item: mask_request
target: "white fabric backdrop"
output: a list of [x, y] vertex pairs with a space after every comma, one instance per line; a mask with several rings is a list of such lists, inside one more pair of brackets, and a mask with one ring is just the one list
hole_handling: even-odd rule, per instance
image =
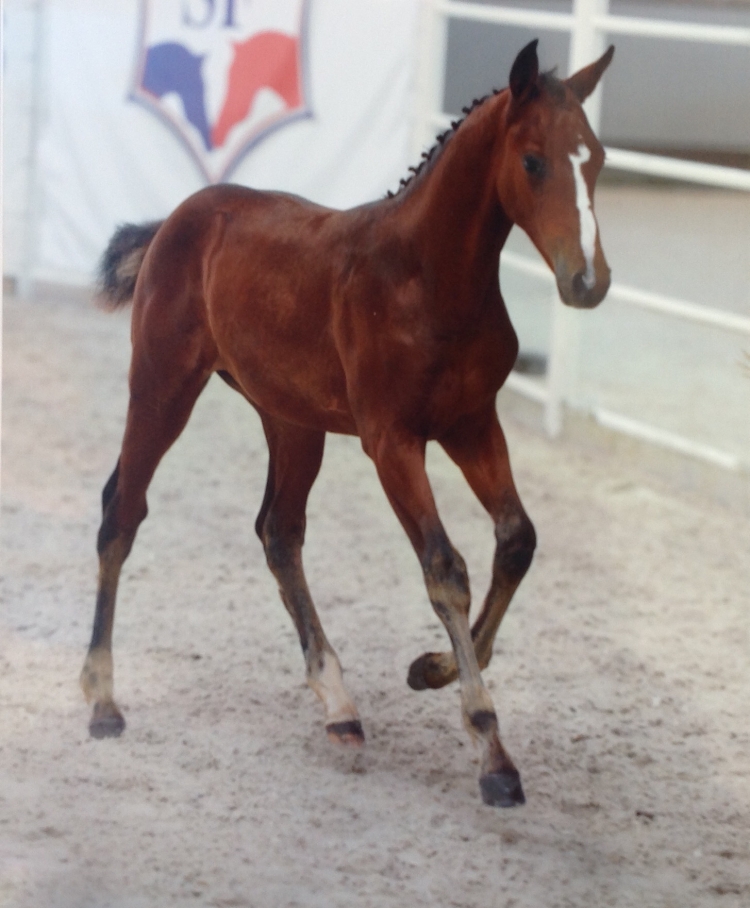
[[[138, 47], [140, 6], [137, 0], [47, 0], [43, 77], [45, 108], [40, 139], [38, 169], [41, 203], [35, 276], [42, 279], [90, 281], [101, 253], [117, 223], [163, 218], [185, 197], [205, 185], [205, 179], [183, 146], [155, 115], [129, 99]], [[389, 187], [395, 189], [408, 166], [414, 103], [419, 0], [309, 0], [308, 90], [314, 116], [285, 125], [254, 146], [228, 179], [258, 188], [282, 188], [334, 207], [348, 207], [382, 196]]]

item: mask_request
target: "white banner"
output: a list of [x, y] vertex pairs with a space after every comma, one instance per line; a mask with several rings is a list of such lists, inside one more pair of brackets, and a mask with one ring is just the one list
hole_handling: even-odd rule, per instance
[[381, 196], [406, 174], [413, 121], [419, 0], [141, 0], [47, 0], [43, 66], [44, 108], [37, 173], [40, 204], [35, 277], [60, 280], [90, 280], [102, 251], [117, 223], [163, 218], [192, 192], [220, 178], [260, 188], [284, 189], [333, 207], [349, 207]]

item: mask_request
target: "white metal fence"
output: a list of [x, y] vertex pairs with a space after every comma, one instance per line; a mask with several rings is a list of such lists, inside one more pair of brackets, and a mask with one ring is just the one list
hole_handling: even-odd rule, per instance
[[[418, 99], [419, 128], [415, 132], [415, 152], [430, 144], [436, 128], [448, 128], [451, 117], [442, 112], [445, 78], [448, 20], [452, 18], [569, 33], [570, 37], [569, 72], [573, 72], [597, 58], [604, 51], [607, 39], [619, 35], [635, 35], [652, 38], [750, 47], [750, 28], [610, 15], [609, 0], [573, 0], [570, 14], [448, 0], [428, 0], [424, 8], [422, 63]], [[553, 294], [552, 327], [546, 381], [544, 385], [514, 372], [506, 382], [512, 389], [544, 404], [544, 427], [553, 438], [561, 432], [564, 406], [568, 397], [567, 378], [574, 346], [569, 343], [571, 314]], [[607, 147], [606, 164], [607, 168], [702, 185], [750, 192], [750, 171]], [[614, 282], [608, 297], [627, 305], [750, 337], [750, 317]], [[616, 430], [691, 455], [732, 470], [748, 469], [750, 460], [598, 406], [592, 412], [598, 422]], [[554, 283], [553, 277], [540, 261], [507, 251], [503, 253], [503, 264]], [[602, 92], [598, 90], [584, 105], [593, 130], [599, 131]]]

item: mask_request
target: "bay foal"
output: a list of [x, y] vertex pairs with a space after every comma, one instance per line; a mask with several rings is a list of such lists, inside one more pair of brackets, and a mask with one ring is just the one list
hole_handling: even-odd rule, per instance
[[[480, 790], [486, 804], [510, 806], [524, 802], [519, 774], [500, 742], [496, 713], [480, 672], [489, 662], [498, 626], [532, 558], [536, 535], [514, 488], [505, 440], [496, 415], [495, 397], [517, 358], [518, 343], [498, 287], [499, 255], [514, 222], [525, 230], [555, 274], [560, 296], [570, 306], [592, 308], [605, 296], [610, 280], [593, 211], [594, 186], [605, 156], [580, 107], [611, 60], [613, 51], [564, 81], [539, 72], [535, 41], [515, 58], [507, 89], [475, 103], [393, 196], [349, 211], [333, 211], [289, 195], [220, 184], [195, 193], [162, 223], [120, 228], [103, 259], [104, 297], [113, 306], [133, 299], [130, 401], [119, 463], [103, 490], [103, 518], [98, 538], [100, 572], [93, 635], [80, 682], [94, 710], [89, 729], [94, 737], [120, 735], [125, 723], [113, 697], [112, 631], [118, 576], [147, 510], [146, 491], [160, 459], [181, 432], [205, 383], [215, 371], [258, 410], [270, 452], [267, 486], [256, 526], [283, 600], [299, 632], [309, 684], [324, 704], [327, 735], [344, 746], [362, 744], [364, 737], [357, 709], [343, 682], [340, 663], [323, 630], [308, 589], [301, 562], [307, 496], [320, 468], [326, 431], [358, 435], [420, 560], [431, 605], [444, 624], [452, 646], [449, 652], [423, 654], [409, 668], [408, 682], [413, 689], [438, 688], [459, 678], [464, 725], [482, 747]], [[490, 589], [473, 628], [469, 624], [470, 595], [466, 566], [442, 527], [425, 469], [426, 441], [437, 440], [457, 464], [494, 521], [497, 544]]]

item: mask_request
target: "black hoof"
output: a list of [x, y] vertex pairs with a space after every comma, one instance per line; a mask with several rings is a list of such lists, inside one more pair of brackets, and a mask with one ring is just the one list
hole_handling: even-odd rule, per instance
[[351, 747], [360, 747], [364, 744], [365, 738], [364, 732], [360, 720], [349, 720], [347, 721], [337, 722], [326, 725], [326, 731], [329, 739], [334, 743]]
[[125, 721], [117, 707], [111, 704], [96, 704], [94, 710], [92, 718], [89, 724], [89, 731], [91, 736], [96, 739], [101, 739], [109, 737], [119, 737], [125, 727]]
[[441, 661], [441, 654], [435, 653], [425, 653], [412, 662], [407, 675], [407, 684], [414, 690], [438, 689], [443, 687], [455, 680], [456, 674], [447, 674]]
[[519, 772], [514, 769], [495, 773], [490, 773], [480, 777], [480, 788], [483, 802], [489, 806], [504, 807], [514, 807], [525, 803], [525, 797], [522, 789]]
[[407, 677], [407, 685], [414, 690], [424, 690], [429, 688], [425, 678], [425, 663], [427, 659], [427, 654], [424, 654], [411, 663]]

